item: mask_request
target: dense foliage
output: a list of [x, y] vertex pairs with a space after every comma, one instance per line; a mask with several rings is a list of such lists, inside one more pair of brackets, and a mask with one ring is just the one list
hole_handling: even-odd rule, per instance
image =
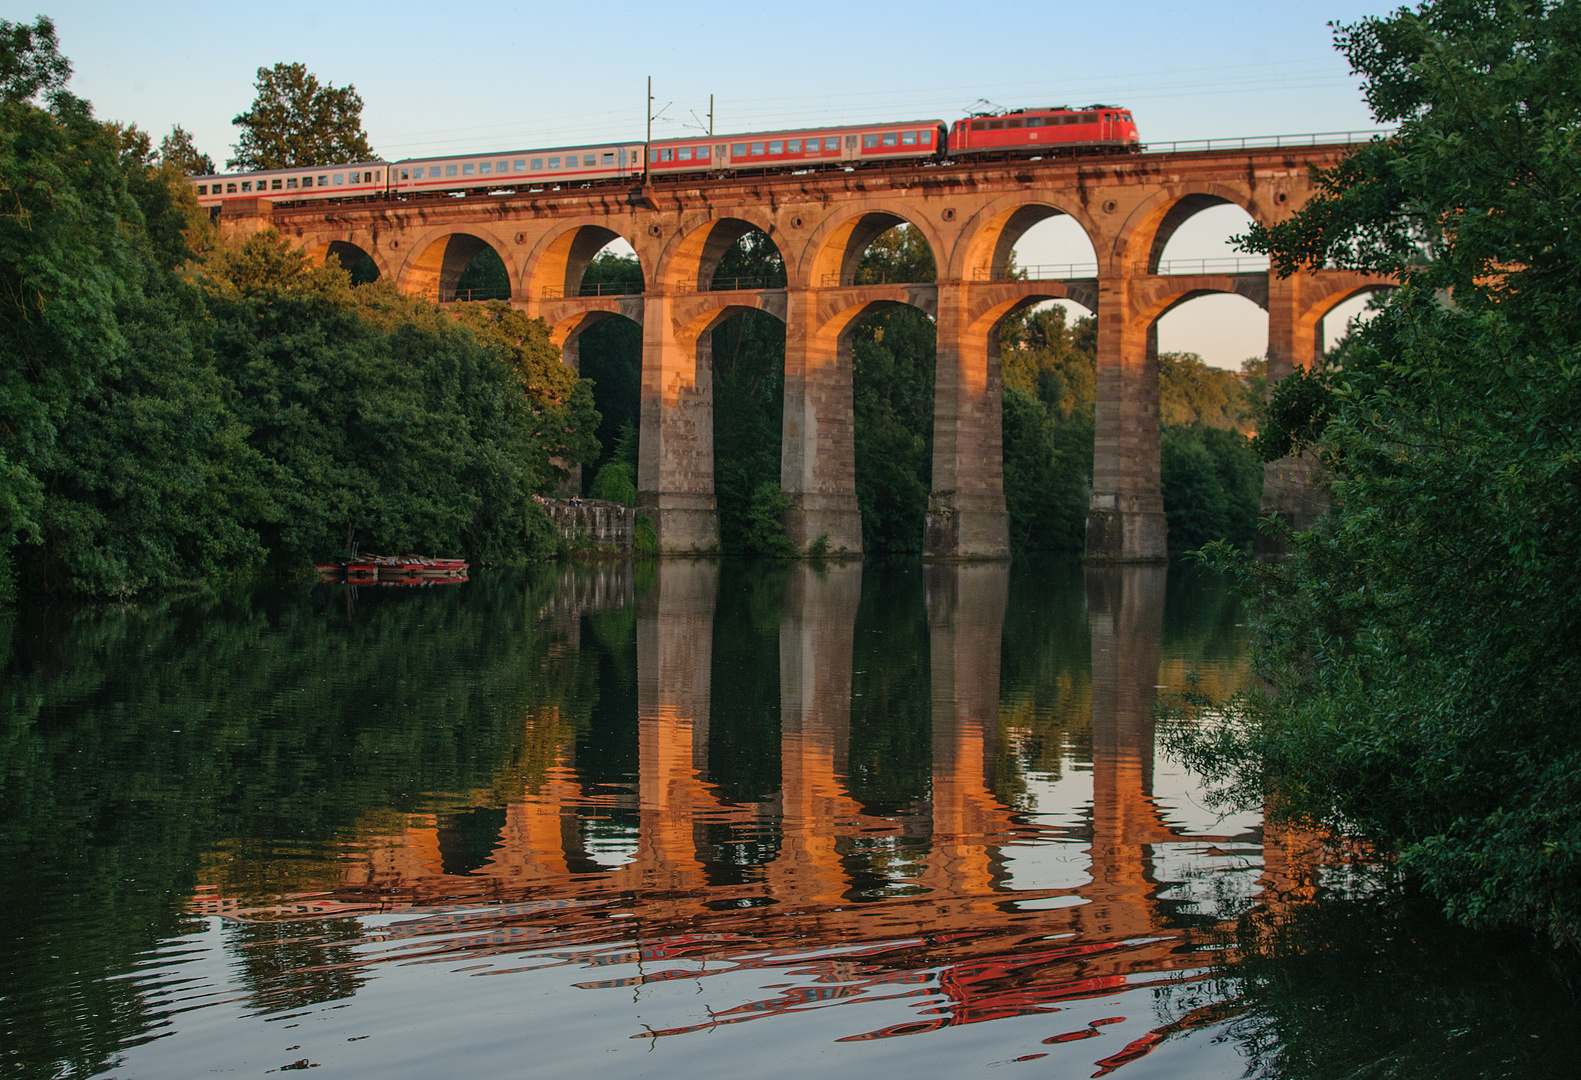
[[591, 389], [562, 366], [544, 325], [500, 305], [478, 305], [454, 317], [381, 286], [355, 289], [339, 268], [314, 265], [271, 232], [228, 243], [214, 236], [181, 174], [194, 165], [179, 128], [155, 152], [145, 133], [95, 121], [88, 106], [63, 89], [70, 67], [54, 50], [53, 28], [43, 19], [30, 28], [0, 23], [0, 184], [13, 202], [0, 224], [0, 480], [0, 595], [13, 590], [18, 572], [31, 588], [113, 595], [263, 565], [298, 566], [348, 545], [453, 551], [484, 560], [522, 557], [549, 547], [546, 520], [529, 497], [597, 453]]
[[1574, 225], [1581, 180], [1574, 166], [1581, 109], [1573, 91], [1581, 68], [1581, 5], [1503, 0], [1441, 0], [1338, 29], [1338, 45], [1365, 81], [1376, 118], [1401, 127], [1320, 176], [1322, 196], [1285, 224], [1253, 231], [1250, 246], [1271, 253], [1278, 268], [1330, 264], [1395, 275], [1402, 286], [1349, 344], [1341, 370], [1292, 384], [1272, 402], [1268, 452], [1306, 445], [1326, 469], [1333, 508], [1327, 522], [1293, 538], [1293, 555], [1278, 568], [1238, 565], [1245, 584], [1261, 597], [1259, 663], [1278, 694], [1244, 701], [1206, 753], [1229, 765], [1251, 795], [1370, 839], [1462, 922], [1526, 924], [1573, 943], [1581, 942], [1581, 657], [1581, 363], [1581, 290]]

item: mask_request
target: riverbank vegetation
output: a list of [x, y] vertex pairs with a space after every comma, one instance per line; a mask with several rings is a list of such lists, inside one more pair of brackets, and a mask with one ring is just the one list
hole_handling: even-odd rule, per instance
[[179, 131], [157, 152], [144, 132], [95, 120], [88, 104], [64, 90], [71, 67], [58, 53], [51, 24], [0, 26], [6, 62], [0, 93], [0, 185], [10, 201], [0, 220], [0, 379], [0, 594], [14, 593], [18, 579], [45, 591], [111, 596], [226, 573], [297, 567], [346, 547], [457, 552], [496, 562], [553, 549], [553, 533], [530, 495], [557, 485], [569, 465], [596, 453], [591, 387], [563, 367], [543, 325], [496, 304], [454, 315], [376, 284], [356, 288], [338, 265], [317, 265], [269, 231], [231, 242], [216, 236], [181, 175]]
[[1259, 440], [1268, 458], [1301, 451], [1322, 468], [1333, 509], [1313, 530], [1286, 537], [1291, 557], [1280, 565], [1256, 565], [1219, 548], [1213, 554], [1259, 602], [1257, 662], [1273, 691], [1233, 702], [1211, 738], [1190, 748], [1248, 800], [1367, 840], [1454, 918], [1471, 926], [1521, 925], [1573, 946], [1581, 944], [1581, 587], [1581, 294], [1574, 224], [1581, 179], [1574, 167], [1581, 112], [1573, 91], [1581, 62], [1581, 7], [1492, 0], [1441, 0], [1337, 29], [1338, 46], [1363, 79], [1377, 121], [1400, 126], [1320, 176], [1323, 194], [1285, 224], [1252, 230], [1250, 247], [1270, 253], [1278, 270], [1336, 264], [1400, 281], [1372, 323], [1352, 336], [1340, 368], [1280, 384]]

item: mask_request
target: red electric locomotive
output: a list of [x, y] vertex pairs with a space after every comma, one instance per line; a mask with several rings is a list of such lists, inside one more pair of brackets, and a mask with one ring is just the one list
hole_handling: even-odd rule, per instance
[[1094, 105], [1079, 110], [1063, 107], [1047, 109], [1021, 109], [999, 115], [979, 115], [955, 122], [950, 134], [948, 154], [952, 157], [985, 154], [1037, 155], [1073, 151], [1135, 151], [1140, 149], [1137, 129], [1130, 112], [1117, 106]]

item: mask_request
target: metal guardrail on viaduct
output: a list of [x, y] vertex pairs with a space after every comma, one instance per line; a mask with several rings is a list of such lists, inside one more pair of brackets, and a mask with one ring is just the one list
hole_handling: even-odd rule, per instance
[[[887, 305], [915, 305], [936, 321], [937, 349], [932, 484], [924, 544], [931, 557], [997, 558], [1010, 552], [1002, 483], [998, 323], [1018, 309], [1049, 299], [1074, 299], [1098, 318], [1095, 458], [1086, 552], [1096, 560], [1149, 561], [1165, 558], [1166, 534], [1160, 487], [1156, 322], [1174, 306], [1206, 293], [1242, 294], [1269, 312], [1269, 380], [1312, 362], [1324, 314], [1351, 296], [1390, 285], [1384, 280], [1332, 269], [1275, 277], [1256, 259], [1161, 261], [1168, 239], [1193, 214], [1216, 204], [1236, 204], [1261, 223], [1284, 221], [1314, 195], [1309, 170], [1333, 165], [1368, 132], [1153, 144], [1139, 154], [896, 165], [494, 192], [450, 198], [274, 205], [266, 200], [226, 205], [221, 228], [234, 234], [273, 226], [314, 254], [337, 255], [348, 267], [366, 255], [403, 293], [453, 301], [462, 271], [485, 246], [495, 249], [509, 273], [511, 303], [547, 320], [568, 364], [576, 365], [578, 334], [599, 318], [627, 317], [643, 327], [638, 499], [667, 553], [717, 549], [709, 330], [744, 309], [768, 311], [787, 325], [781, 485], [791, 504], [786, 527], [801, 549], [826, 535], [829, 551], [862, 550], [855, 484], [850, 331], [862, 317]], [[857, 265], [872, 240], [902, 222], [912, 224], [929, 244], [938, 270], [936, 281], [857, 284]], [[1071, 216], [1092, 240], [1093, 262], [1008, 272], [1012, 247], [1033, 224], [1058, 213]], [[768, 234], [784, 259], [787, 285], [769, 290], [756, 280], [716, 281], [714, 272], [724, 252], [752, 228]], [[582, 284], [595, 254], [617, 236], [633, 246], [645, 277], [640, 290]], [[1268, 466], [1263, 508], [1303, 522], [1313, 510], [1299, 461]]]

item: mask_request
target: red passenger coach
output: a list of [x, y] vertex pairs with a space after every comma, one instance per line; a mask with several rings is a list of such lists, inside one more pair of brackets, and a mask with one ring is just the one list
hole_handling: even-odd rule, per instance
[[269, 198], [279, 200], [338, 198], [383, 194], [386, 190], [390, 163], [375, 161], [311, 169], [290, 169], [191, 177], [201, 206], [214, 207], [235, 199]]
[[652, 142], [649, 173], [656, 176], [693, 172], [786, 168], [797, 169], [881, 159], [932, 158], [941, 153], [946, 129], [941, 120], [921, 120], [895, 123], [816, 128], [733, 135], [705, 136]]
[[1129, 111], [1115, 106], [1092, 105], [1085, 109], [1023, 109], [996, 116], [975, 116], [955, 123], [950, 135], [949, 152], [951, 157], [987, 153], [1050, 154], [1076, 150], [1136, 150], [1140, 148], [1136, 126]]

